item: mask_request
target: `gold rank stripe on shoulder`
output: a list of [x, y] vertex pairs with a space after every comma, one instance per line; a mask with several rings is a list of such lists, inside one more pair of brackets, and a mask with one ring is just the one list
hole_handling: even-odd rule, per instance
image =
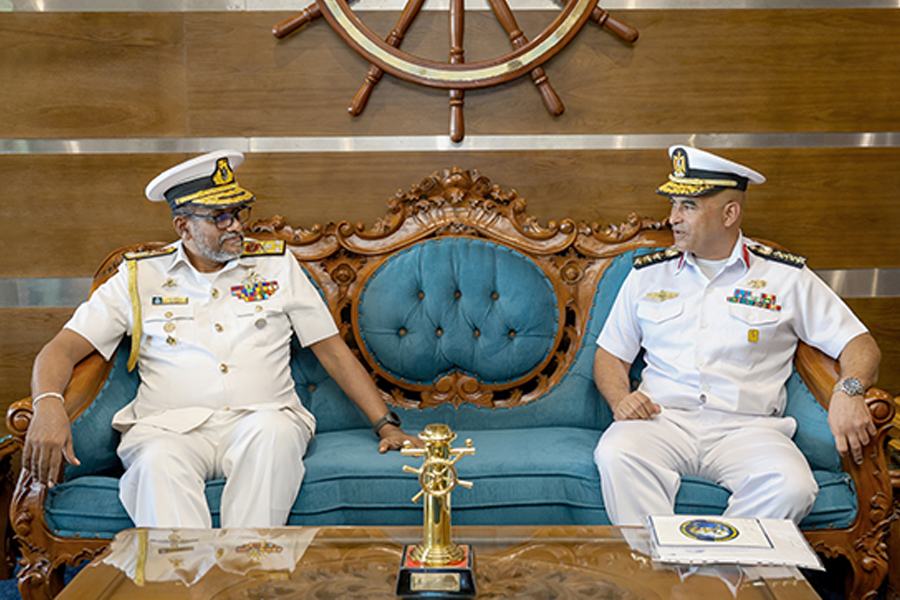
[[638, 269], [643, 268], [654, 264], [658, 264], [664, 262], [680, 257], [682, 253], [674, 248], [669, 248], [667, 249], [648, 254], [637, 256], [633, 259], [633, 268]]
[[757, 256], [792, 266], [796, 268], [801, 268], [806, 265], [807, 257], [779, 250], [773, 249], [767, 246], [747, 244], [747, 248]]
[[264, 241], [246, 240], [244, 243], [242, 256], [254, 256], [283, 255], [285, 252], [285, 242], [282, 240], [268, 240]]
[[174, 253], [177, 249], [173, 246], [138, 252], [129, 252], [124, 254], [125, 260], [138, 260], [168, 255]]

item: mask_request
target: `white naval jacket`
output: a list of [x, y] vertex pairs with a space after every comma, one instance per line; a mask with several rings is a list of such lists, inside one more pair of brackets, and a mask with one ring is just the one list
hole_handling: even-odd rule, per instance
[[781, 416], [786, 400], [785, 382], [791, 374], [793, 358], [799, 339], [836, 358], [849, 341], [868, 330], [832, 290], [805, 265], [805, 259], [757, 244], [741, 234], [723, 270], [711, 281], [701, 272], [692, 255], [670, 250], [636, 260], [636, 265], [624, 282], [596, 344], [630, 365], [644, 347], [646, 364], [639, 389], [660, 406], [676, 408], [706, 408], [750, 415]]
[[[305, 346], [339, 333], [329, 310], [283, 242], [244, 241], [244, 254], [213, 274], [201, 274], [190, 263], [179, 241], [160, 251], [141, 254], [135, 259], [142, 325], [139, 359], [140, 383], [136, 397], [113, 417], [113, 426], [122, 432], [139, 422], [183, 433], [203, 424], [216, 410], [257, 410], [263, 408], [291, 408], [313, 432], [316, 419], [300, 404], [289, 368], [291, 330]], [[91, 298], [80, 306], [65, 327], [83, 336], [108, 360], [124, 336], [132, 332], [134, 323], [126, 260], [116, 274], [95, 291]]]

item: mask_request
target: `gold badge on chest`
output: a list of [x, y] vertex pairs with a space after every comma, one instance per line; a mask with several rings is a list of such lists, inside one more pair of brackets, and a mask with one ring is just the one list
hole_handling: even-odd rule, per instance
[[677, 297], [680, 295], [676, 292], [669, 291], [661, 290], [657, 292], [651, 292], [646, 294], [646, 298], [659, 302], [663, 302]]

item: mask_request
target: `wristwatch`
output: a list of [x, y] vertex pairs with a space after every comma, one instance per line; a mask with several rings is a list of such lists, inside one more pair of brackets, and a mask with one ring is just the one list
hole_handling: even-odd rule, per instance
[[847, 377], [842, 379], [836, 383], [833, 389], [833, 393], [840, 391], [850, 396], [860, 396], [864, 395], [865, 390], [860, 380], [854, 377]]
[[401, 424], [401, 419], [396, 413], [392, 411], [388, 411], [385, 415], [378, 420], [373, 426], [373, 428], [376, 434], [386, 425], [389, 424], [399, 427]]

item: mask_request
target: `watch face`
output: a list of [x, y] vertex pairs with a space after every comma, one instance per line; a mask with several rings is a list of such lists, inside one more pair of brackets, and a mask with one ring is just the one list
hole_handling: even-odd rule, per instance
[[840, 389], [844, 392], [849, 395], [859, 395], [863, 394], [863, 387], [861, 383], [858, 379], [850, 377], [845, 379], [840, 382]]

